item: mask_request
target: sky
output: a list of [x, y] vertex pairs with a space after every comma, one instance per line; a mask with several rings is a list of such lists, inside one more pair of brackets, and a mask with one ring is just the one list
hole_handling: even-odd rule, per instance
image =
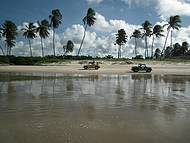
[[[175, 15], [180, 15], [182, 20], [182, 28], [178, 31], [174, 31], [173, 41], [181, 43], [185, 41], [190, 43], [190, 0], [47, 0], [34, 0], [30, 1], [26, 0], [1, 0], [0, 11], [0, 25], [6, 20], [12, 20], [18, 27], [18, 36], [16, 46], [13, 48], [12, 53], [19, 56], [29, 56], [29, 47], [27, 39], [23, 38], [21, 30], [23, 26], [29, 22], [37, 23], [36, 22], [44, 19], [48, 19], [53, 9], [59, 9], [63, 16], [62, 23], [56, 31], [56, 51], [57, 55], [63, 55], [63, 50], [62, 46], [66, 44], [68, 40], [72, 40], [75, 45], [73, 55], [77, 53], [84, 31], [82, 19], [85, 15], [88, 8], [93, 8], [96, 12], [96, 21], [94, 26], [88, 28], [85, 41], [81, 51], [83, 55], [100, 56], [105, 56], [109, 54], [117, 57], [117, 46], [114, 45], [115, 41], [115, 34], [119, 29], [124, 28], [129, 38], [134, 30], [140, 28], [142, 24], [145, 20], [149, 20], [153, 26], [156, 24], [165, 24], [169, 17]], [[128, 38], [128, 42], [122, 49], [122, 57], [130, 57], [134, 56], [134, 39]], [[32, 40], [33, 55], [37, 56], [41, 55], [41, 49], [40, 40], [39, 37]], [[53, 54], [52, 47], [52, 31], [50, 31], [50, 37], [44, 40], [45, 48], [45, 54], [48, 55]], [[163, 49], [164, 37], [155, 40], [155, 48]], [[144, 54], [144, 41], [142, 39], [138, 41], [138, 54]], [[152, 39], [149, 37], [148, 42], [150, 47]], [[4, 43], [2, 38], [0, 45], [3, 47]], [[167, 44], [169, 45], [169, 40]]]

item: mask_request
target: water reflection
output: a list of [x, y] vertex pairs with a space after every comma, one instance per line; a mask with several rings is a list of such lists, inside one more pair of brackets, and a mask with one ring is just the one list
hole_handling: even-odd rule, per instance
[[[181, 142], [188, 142], [190, 138], [188, 134], [190, 131], [190, 76], [157, 75], [145, 74], [123, 75], [70, 75], [39, 73], [32, 74], [26, 73], [0, 73], [0, 139], [3, 143], [14, 142], [24, 143], [37, 142], [66, 142], [81, 143], [94, 142], [113, 143], [118, 142], [122, 143], [131, 142], [170, 142], [174, 143]], [[43, 137], [48, 135], [48, 139]], [[114, 140], [109, 138], [113, 136]]]

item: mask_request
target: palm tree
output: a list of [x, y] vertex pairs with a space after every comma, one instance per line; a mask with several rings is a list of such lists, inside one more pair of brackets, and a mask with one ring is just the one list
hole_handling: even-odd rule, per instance
[[5, 41], [7, 48], [7, 55], [11, 55], [11, 48], [15, 46], [16, 40], [15, 42], [17, 33], [17, 27], [12, 21], [6, 20], [2, 26], [2, 28], [0, 28], [1, 32], [2, 32], [2, 36], [5, 37]]
[[134, 37], [135, 39], [135, 56], [137, 56], [137, 39], [141, 38], [142, 36], [141, 31], [136, 29], [133, 33], [131, 37], [130, 38]]
[[152, 43], [151, 54], [151, 58], [153, 58], [153, 52], [154, 54], [153, 48], [154, 50], [154, 46], [155, 36], [156, 38], [160, 38], [160, 37], [165, 35], [161, 34], [164, 32], [163, 27], [160, 25], [155, 25], [153, 29], [152, 36], [153, 36]]
[[36, 26], [31, 22], [29, 23], [26, 25], [25, 24], [25, 28], [21, 29], [24, 31], [23, 36], [28, 39], [30, 51], [30, 55], [32, 58], [32, 52], [31, 41], [30, 40], [35, 38], [36, 36]]
[[86, 35], [87, 26], [89, 26], [89, 27], [93, 25], [94, 25], [96, 19], [95, 16], [95, 11], [91, 8], [89, 8], [86, 15], [83, 19], [83, 21], [85, 29], [84, 30], [84, 34], [79, 48], [77, 56], [79, 56], [83, 43]]
[[[2, 52], [3, 56], [5, 56], [5, 54], [3, 49], [0, 44], [0, 48]], [[2, 36], [2, 30], [0, 26], [0, 41]]]
[[155, 54], [154, 55], [157, 60], [161, 55], [161, 51], [158, 47], [155, 51]]
[[126, 33], [124, 29], [122, 29], [118, 30], [118, 33], [116, 35], [116, 44], [119, 45], [118, 50], [118, 59], [121, 58], [121, 46], [125, 44], [127, 41], [127, 39], [128, 35], [127, 37]]
[[50, 21], [50, 25], [53, 29], [53, 49], [54, 57], [56, 55], [55, 50], [55, 29], [59, 27], [59, 26], [62, 22], [61, 23], [62, 17], [62, 16], [61, 12], [57, 9], [53, 10], [52, 11], [52, 12], [50, 16], [49, 15]]
[[38, 32], [41, 39], [41, 43], [42, 53], [42, 57], [44, 57], [44, 52], [43, 43], [43, 39], [47, 38], [49, 35], [49, 30], [48, 32], [49, 28], [49, 22], [45, 19], [40, 22], [38, 20], [38, 24], [37, 31]]
[[167, 33], [165, 41], [163, 50], [162, 50], [161, 54], [163, 54], [164, 50], [165, 50], [167, 41], [170, 31], [171, 31], [171, 46], [170, 44], [171, 48], [173, 44], [172, 43], [172, 30], [177, 29], [175, 30], [179, 30], [180, 26], [181, 28], [180, 22], [181, 24], [181, 19], [179, 15], [174, 15], [176, 16], [171, 16], [168, 23], [163, 26], [163, 27], [167, 26]]
[[180, 52], [183, 56], [186, 55], [187, 51], [188, 51], [189, 45], [187, 42], [183, 42], [181, 48]]
[[64, 55], [68, 53], [69, 52], [71, 52], [72, 53], [74, 49], [74, 43], [70, 40], [68, 40], [67, 43], [68, 44], [63, 46], [64, 51]]
[[148, 40], [147, 42], [148, 39], [147, 38], [151, 36], [152, 30], [151, 31], [152, 25], [147, 19], [142, 25], [142, 28], [139, 29], [143, 29], [143, 36], [141, 36], [145, 38], [145, 58], [148, 57], [149, 53], [148, 55]]

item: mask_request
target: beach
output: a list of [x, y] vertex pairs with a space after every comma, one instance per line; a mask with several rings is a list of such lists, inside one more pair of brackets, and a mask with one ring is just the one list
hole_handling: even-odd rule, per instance
[[[88, 70], [84, 70], [83, 67], [86, 64], [82, 64], [78, 61], [71, 61], [73, 62], [60, 64], [56, 63], [49, 64], [37, 66], [25, 66], [5, 65], [1, 65], [0, 68], [0, 72], [48, 72], [70, 74], [133, 74], [132, 70], [131, 72], [131, 67], [137, 65], [136, 63], [132, 64], [127, 64], [123, 62], [114, 62], [106, 61], [100, 62], [100, 69], [98, 70], [94, 70], [92, 69]], [[162, 64], [164, 63], [158, 63], [150, 62], [146, 64], [151, 67], [152, 67], [152, 72], [147, 74], [163, 74], [190, 75], [190, 64], [182, 63], [168, 63]], [[142, 73], [144, 72], [139, 72]], [[134, 73], [137, 74], [139, 73]]]

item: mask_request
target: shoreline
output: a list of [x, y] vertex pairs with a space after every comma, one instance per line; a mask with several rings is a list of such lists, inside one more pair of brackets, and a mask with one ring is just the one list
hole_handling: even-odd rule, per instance
[[131, 65], [125, 64], [110, 64], [108, 63], [100, 64], [100, 69], [98, 70], [84, 70], [82, 64], [72, 63], [68, 64], [62, 65], [52, 65], [32, 66], [25, 66], [1, 65], [0, 68], [0, 73], [4, 73], [8, 72], [13, 73], [19, 72], [18, 73], [24, 72], [29, 73], [37, 72], [52, 73], [74, 74], [123, 74], [121, 75], [128, 74], [157, 74], [184, 75], [190, 75], [190, 65], [188, 64], [182, 64], [178, 65], [174, 64], [163, 64], [165, 65], [155, 64], [153, 65], [149, 64], [149, 66], [151, 66], [153, 70], [151, 73], [141, 72], [135, 73], [131, 71], [131, 67], [135, 65], [136, 64], [129, 64]]

